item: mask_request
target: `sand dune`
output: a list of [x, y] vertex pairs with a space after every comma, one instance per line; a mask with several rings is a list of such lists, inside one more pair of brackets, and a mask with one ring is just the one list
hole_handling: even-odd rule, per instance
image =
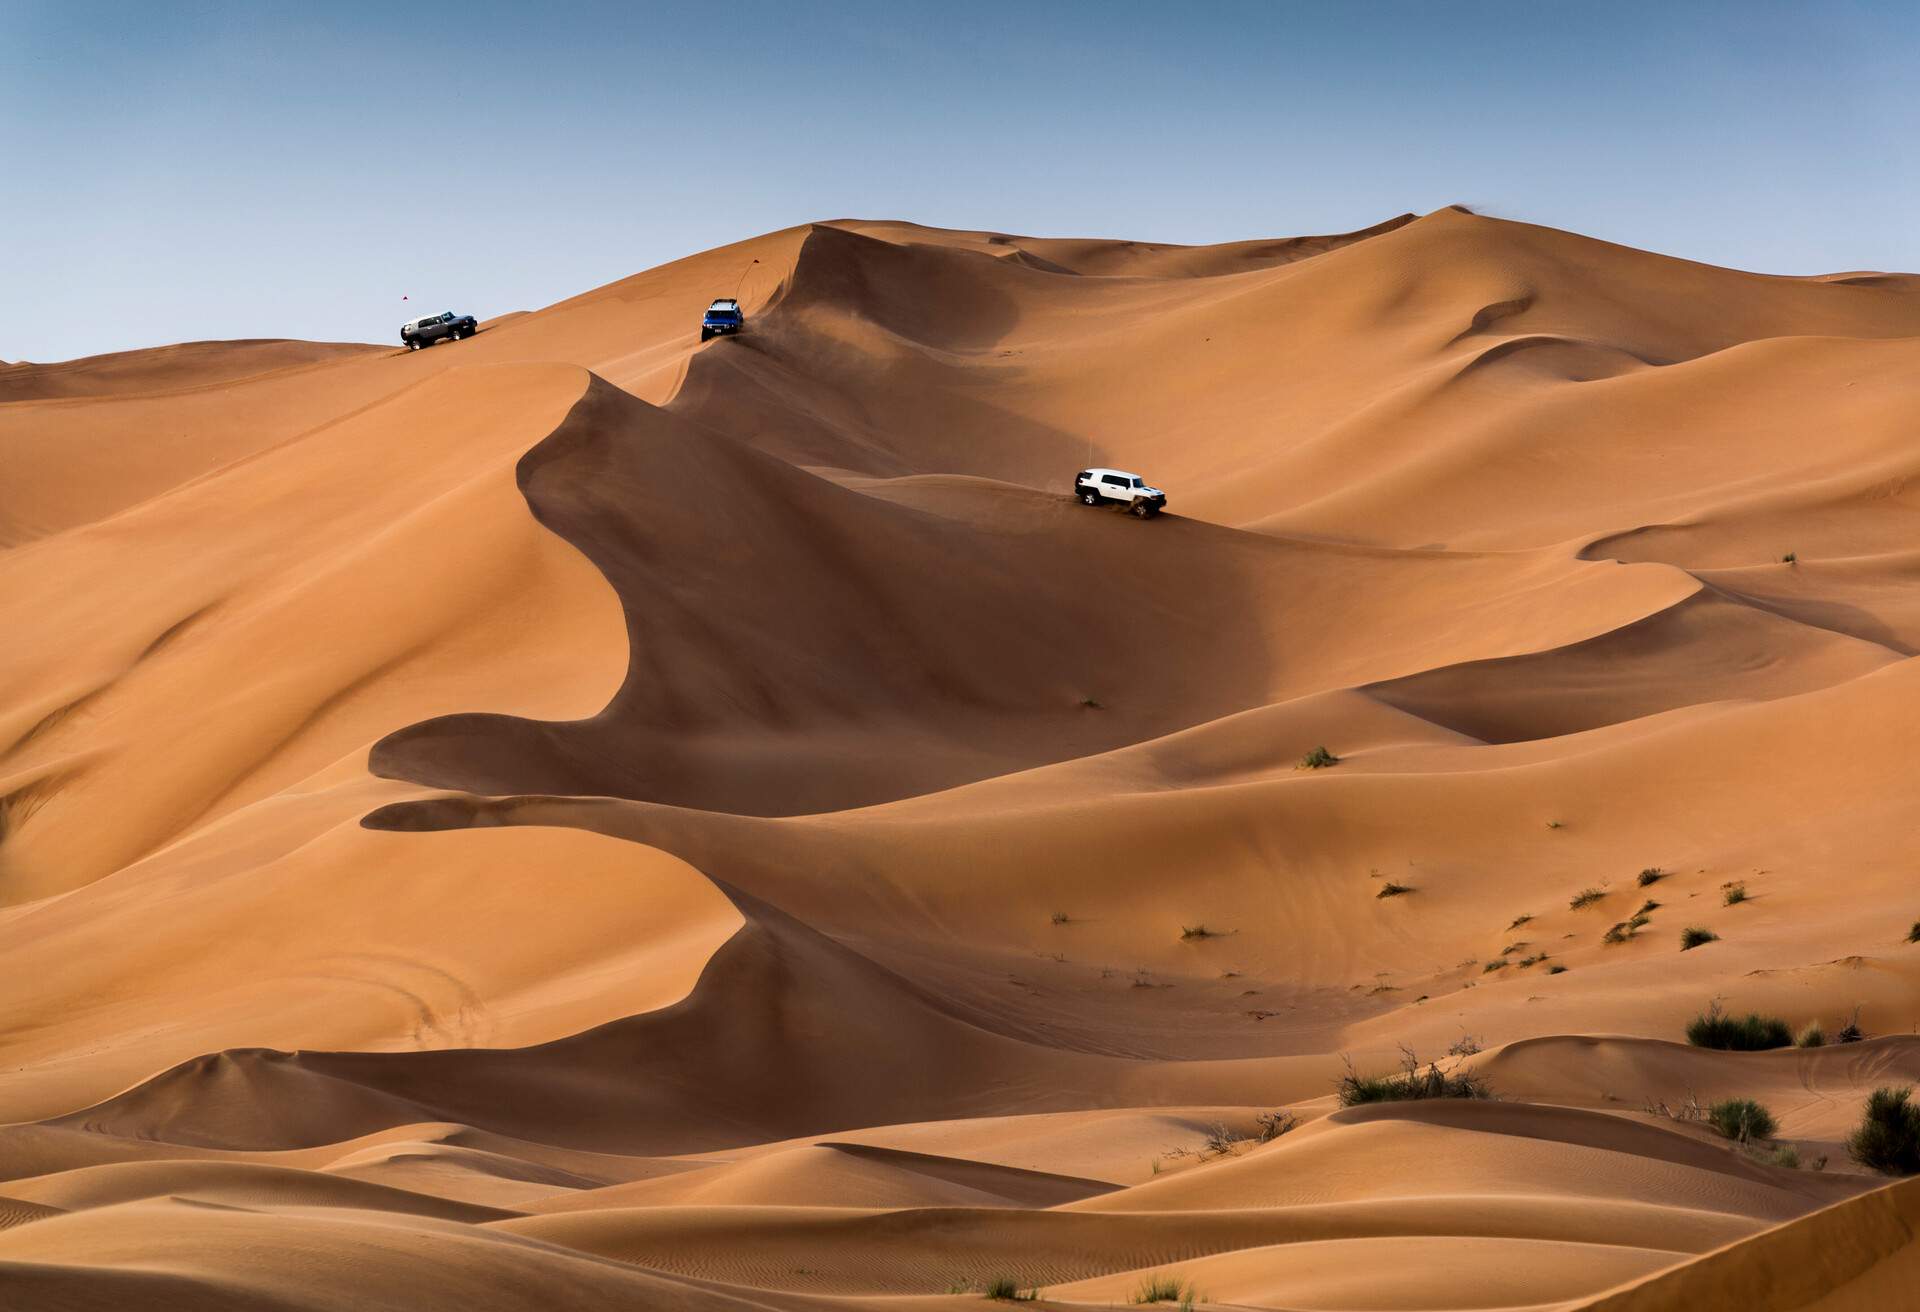
[[[429, 351], [287, 341], [202, 343], [0, 370], [0, 897], [0, 1288], [15, 1308], [960, 1308], [1004, 1276], [1062, 1306], [1122, 1303], [1159, 1278], [1214, 1304], [1282, 1309], [1891, 1308], [1916, 1277], [1914, 1194], [1852, 1164], [1842, 1146], [1872, 1088], [1920, 1081], [1920, 968], [1905, 765], [1919, 729], [1911, 414], [1920, 397], [1920, 278], [1879, 274], [1787, 279], [1711, 268], [1450, 208], [1345, 234], [1202, 247], [1020, 236], [848, 219], [799, 226], [646, 271]], [[1683, 1026], [1712, 999], [1829, 1029], [1857, 1016], [1867, 1042], [1743, 1054], [1686, 1047]], [[1386, 1070], [1403, 1044], [1484, 1078], [1495, 1099], [1339, 1107], [1343, 1062]], [[1088, 463], [1137, 468], [1173, 496], [1156, 522], [1076, 506], [1064, 493]], [[1798, 1160], [1737, 1147], [1674, 1109], [1735, 1096], [1761, 1100]], [[729, 293], [747, 308], [745, 334], [701, 344], [699, 310]], [[1261, 1118], [1286, 1109], [1300, 1126], [1263, 1142]]]

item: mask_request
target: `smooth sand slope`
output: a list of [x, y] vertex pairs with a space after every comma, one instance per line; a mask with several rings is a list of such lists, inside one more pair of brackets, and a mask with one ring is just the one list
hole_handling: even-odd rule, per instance
[[[1919, 280], [1890, 274], [1785, 279], [1710, 268], [1450, 209], [1349, 234], [1194, 248], [833, 221], [768, 235], [651, 270], [426, 352], [295, 342], [204, 343], [0, 370], [0, 961], [0, 1304], [27, 1309], [962, 1308], [1002, 1276], [1060, 1306], [1124, 1304], [1157, 1279], [1206, 1304], [1282, 1309], [1887, 1308], [1920, 1277], [1915, 1194], [1856, 1168], [1841, 1147], [1870, 1089], [1920, 1080], [1920, 962], [1907, 763], [1920, 732]], [[1741, 1054], [1686, 1047], [1684, 1023], [1713, 999], [1836, 1030], [1856, 1015], [1866, 1042]], [[1338, 1106], [1343, 1063], [1385, 1070], [1403, 1044], [1484, 1078], [1495, 1100]], [[1171, 513], [1148, 523], [1071, 502], [1069, 479], [1088, 463], [1134, 468], [1171, 492]], [[1799, 1161], [1736, 1147], [1675, 1109], [1736, 1096], [1765, 1102]], [[750, 317], [745, 335], [699, 343], [699, 310], [735, 293]]]

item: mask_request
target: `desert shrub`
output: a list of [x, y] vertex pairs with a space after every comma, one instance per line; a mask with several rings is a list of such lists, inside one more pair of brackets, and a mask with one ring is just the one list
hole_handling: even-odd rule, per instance
[[1655, 867], [1643, 868], [1636, 878], [1636, 884], [1640, 887], [1645, 887], [1657, 882], [1665, 876], [1665, 872], [1661, 868]]
[[1147, 1304], [1166, 1301], [1189, 1302], [1193, 1296], [1191, 1286], [1185, 1286], [1175, 1277], [1154, 1272], [1146, 1278], [1133, 1294], [1132, 1302], [1136, 1304]]
[[1720, 936], [1708, 929], [1701, 927], [1687, 927], [1681, 931], [1681, 950], [1685, 951], [1718, 940]]
[[1223, 1156], [1231, 1153], [1238, 1138], [1225, 1123], [1215, 1123], [1206, 1130], [1203, 1141], [1203, 1155]]
[[1547, 973], [1550, 975], [1564, 973], [1568, 968], [1561, 964], [1556, 963], [1548, 966]]
[[1791, 1031], [1784, 1020], [1750, 1013], [1743, 1017], [1730, 1016], [1722, 1010], [1719, 1001], [1715, 1000], [1704, 1013], [1695, 1017], [1685, 1029], [1688, 1043], [1699, 1047], [1739, 1051], [1765, 1050], [1789, 1046], [1793, 1041]]
[[1483, 1050], [1483, 1045], [1477, 1037], [1465, 1033], [1446, 1050], [1448, 1056], [1462, 1057], [1474, 1055]]
[[1801, 1163], [1797, 1149], [1789, 1144], [1772, 1145], [1769, 1151], [1756, 1155], [1758, 1159], [1768, 1165], [1784, 1169], [1799, 1169]]
[[1859, 1007], [1855, 1007], [1848, 1022], [1835, 1033], [1833, 1041], [1837, 1044], [1846, 1044], [1860, 1042], [1866, 1037], [1859, 1023]]
[[1772, 1138], [1778, 1127], [1775, 1119], [1765, 1107], [1751, 1099], [1728, 1099], [1712, 1104], [1707, 1111], [1707, 1121], [1724, 1137], [1742, 1142]]
[[1782, 564], [1793, 565], [1797, 563], [1797, 551], [1788, 551], [1781, 559]]
[[1827, 1041], [1822, 1023], [1816, 1020], [1803, 1027], [1795, 1037], [1795, 1046], [1802, 1048], [1812, 1048], [1824, 1046]]
[[1847, 1140], [1848, 1151], [1855, 1161], [1884, 1174], [1909, 1175], [1920, 1173], [1920, 1106], [1911, 1102], [1912, 1086], [1879, 1087], [1867, 1098], [1861, 1123]]
[[[1511, 922], [1507, 928], [1509, 932], [1531, 922], [1535, 918], [1530, 914], [1522, 914]], [[1917, 924], [1915, 929], [1920, 930], [1920, 924]]]
[[1510, 964], [1503, 958], [1489, 961], [1483, 966], [1483, 974], [1490, 973], [1504, 969]]
[[1261, 1143], [1271, 1142], [1298, 1127], [1299, 1121], [1295, 1114], [1287, 1110], [1259, 1114], [1256, 1118], [1259, 1129], [1257, 1141]]
[[1221, 932], [1211, 929], [1204, 924], [1198, 924], [1193, 926], [1182, 926], [1181, 935], [1182, 940], [1204, 939], [1221, 936]]
[[1596, 903], [1603, 899], [1606, 895], [1604, 891], [1598, 888], [1590, 887], [1582, 890], [1571, 898], [1569, 904], [1570, 909], [1577, 910]]
[[1547, 827], [1552, 830], [1557, 830], [1564, 827], [1564, 822], [1557, 819], [1546, 821]]
[[1662, 904], [1656, 900], [1646, 899], [1636, 913], [1636, 917], [1649, 917], [1652, 912], [1660, 908]]
[[1299, 768], [1315, 770], [1330, 767], [1340, 762], [1340, 758], [1330, 752], [1325, 746], [1321, 745], [1314, 748], [1302, 758]]
[[1377, 898], [1383, 899], [1402, 895], [1415, 891], [1413, 887], [1389, 881], [1382, 885], [1376, 894]]
[[1610, 927], [1603, 935], [1603, 944], [1617, 944], [1622, 943], [1632, 936], [1632, 927], [1626, 922], [1620, 922]]
[[1338, 1096], [1342, 1107], [1382, 1102], [1444, 1098], [1485, 1099], [1493, 1097], [1483, 1079], [1476, 1074], [1462, 1071], [1444, 1072], [1434, 1063], [1428, 1063], [1423, 1070], [1414, 1050], [1402, 1047], [1402, 1068], [1395, 1072], [1369, 1076], [1358, 1075], [1349, 1058], [1346, 1071], [1339, 1083]]
[[1743, 882], [1734, 882], [1723, 885], [1723, 904], [1729, 906], [1736, 905], [1748, 900], [1748, 893]]
[[1011, 1276], [1000, 1275], [993, 1278], [987, 1285], [984, 1296], [989, 1300], [1010, 1301], [1038, 1301], [1039, 1291], [1037, 1287], [1022, 1292]]
[[1904, 941], [1909, 944], [1920, 943], [1920, 921], [1915, 921]]
[[1056, 926], [1063, 925], [1070, 923], [1070, 917], [1068, 913], [1056, 911], [1051, 916], [1051, 923]]

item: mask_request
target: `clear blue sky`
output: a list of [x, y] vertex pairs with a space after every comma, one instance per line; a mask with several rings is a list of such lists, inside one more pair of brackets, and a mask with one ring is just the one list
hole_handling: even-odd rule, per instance
[[1190, 243], [1346, 229], [1455, 202], [1695, 259], [1777, 273], [1920, 266], [1920, 4], [1442, 3], [826, 3], [687, 0], [661, 5], [154, 3], [0, 0], [0, 358], [46, 360], [202, 337], [279, 336], [388, 341], [410, 306], [490, 314], [538, 306], [681, 255], [805, 220], [859, 215], [1049, 235], [1104, 235]]

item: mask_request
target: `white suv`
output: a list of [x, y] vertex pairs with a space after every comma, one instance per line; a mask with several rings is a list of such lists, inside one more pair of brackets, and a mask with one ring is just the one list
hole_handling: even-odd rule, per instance
[[1166, 505], [1166, 494], [1161, 490], [1146, 484], [1140, 476], [1116, 469], [1094, 468], [1080, 471], [1075, 478], [1075, 494], [1083, 505], [1094, 506], [1107, 502], [1124, 503], [1132, 514], [1144, 519], [1159, 513]]

